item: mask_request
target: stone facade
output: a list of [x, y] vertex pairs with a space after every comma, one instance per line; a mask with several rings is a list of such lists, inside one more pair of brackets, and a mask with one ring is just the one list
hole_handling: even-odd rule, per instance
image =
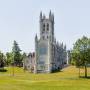
[[[66, 46], [62, 44], [64, 43], [58, 43], [55, 38], [54, 33], [54, 15], [50, 10], [49, 16], [47, 19], [46, 17], [43, 13], [43, 16], [41, 11], [40, 16], [40, 22], [39, 20], [40, 26], [40, 38], [36, 37], [38, 36], [36, 34], [35, 41], [35, 56], [33, 60], [32, 58], [30, 59], [29, 57], [28, 61], [29, 61], [27, 65], [26, 63], [26, 68], [29, 63], [30, 68], [30, 70], [32, 66], [33, 68], [33, 72], [36, 73], [50, 73], [55, 70], [59, 70], [63, 68], [64, 64], [68, 63], [67, 62], [67, 57]], [[33, 61], [33, 67], [31, 62], [31, 65], [30, 63], [31, 61]]]
[[33, 72], [34, 70], [35, 58], [35, 53], [30, 53], [24, 58], [23, 62], [24, 60], [23, 65], [24, 70], [28, 70], [29, 72]]

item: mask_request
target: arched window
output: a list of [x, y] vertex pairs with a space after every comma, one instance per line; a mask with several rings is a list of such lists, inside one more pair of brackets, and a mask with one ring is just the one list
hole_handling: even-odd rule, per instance
[[43, 24], [43, 31], [45, 31], [45, 24]]
[[49, 31], [49, 24], [47, 22], [47, 31]]

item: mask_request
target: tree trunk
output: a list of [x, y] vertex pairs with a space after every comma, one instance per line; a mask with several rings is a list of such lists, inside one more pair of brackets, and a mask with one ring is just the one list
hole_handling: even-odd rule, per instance
[[80, 76], [80, 66], [79, 68], [79, 78]]
[[12, 67], [12, 75], [13, 77], [15, 73], [14, 70], [14, 64]]
[[85, 78], [87, 78], [87, 66], [85, 64]]

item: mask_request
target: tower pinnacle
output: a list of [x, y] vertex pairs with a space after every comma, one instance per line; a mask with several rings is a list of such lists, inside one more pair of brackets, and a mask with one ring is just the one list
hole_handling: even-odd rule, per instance
[[42, 19], [42, 10], [40, 13], [40, 22]]

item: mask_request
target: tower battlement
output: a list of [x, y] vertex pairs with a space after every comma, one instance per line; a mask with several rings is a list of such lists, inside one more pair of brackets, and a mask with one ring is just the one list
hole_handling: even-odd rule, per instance
[[43, 15], [41, 10], [40, 15], [40, 21], [47, 20], [49, 20], [54, 23], [54, 15], [50, 10], [49, 14], [49, 17], [46, 17], [44, 13]]

